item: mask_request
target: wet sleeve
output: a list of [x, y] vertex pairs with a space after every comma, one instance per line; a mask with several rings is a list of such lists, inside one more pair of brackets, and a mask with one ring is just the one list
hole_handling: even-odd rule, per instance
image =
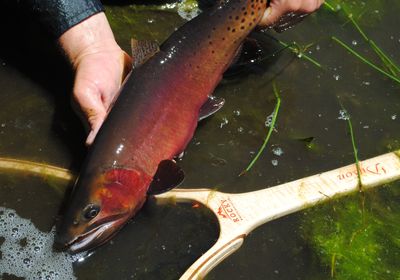
[[99, 0], [22, 0], [25, 9], [33, 13], [34, 17], [38, 19], [49, 32], [56, 38], [60, 37], [64, 32], [87, 18], [105, 10]]

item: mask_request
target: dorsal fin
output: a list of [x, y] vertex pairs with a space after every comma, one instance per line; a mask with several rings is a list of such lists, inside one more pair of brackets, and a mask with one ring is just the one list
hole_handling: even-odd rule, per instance
[[179, 185], [183, 181], [184, 177], [184, 173], [182, 169], [177, 165], [175, 161], [171, 160], [164, 160], [159, 163], [158, 169], [155, 174], [148, 190], [148, 194], [151, 195], [159, 194], [167, 191]]
[[206, 118], [215, 113], [222, 108], [225, 102], [225, 99], [221, 97], [209, 96], [208, 100], [206, 101], [200, 109], [199, 114], [199, 121], [200, 121]]
[[160, 50], [158, 45], [155, 41], [145, 40], [140, 41], [135, 39], [131, 39], [132, 56], [133, 60], [133, 68], [136, 68], [143, 64], [150, 58], [156, 54]]
[[300, 22], [306, 17], [309, 15], [306, 13], [290, 12], [281, 16], [277, 22], [272, 25], [272, 27], [276, 32], [281, 33], [291, 28]]

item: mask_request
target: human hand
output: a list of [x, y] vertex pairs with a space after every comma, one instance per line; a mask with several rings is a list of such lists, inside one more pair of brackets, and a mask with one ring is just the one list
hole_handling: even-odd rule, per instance
[[268, 26], [272, 25], [278, 21], [281, 17], [287, 14], [292, 12], [302, 14], [306, 14], [314, 12], [316, 10], [323, 4], [324, 0], [271, 0], [270, 6], [265, 12], [263, 17], [260, 22], [260, 25], [264, 26]]
[[129, 71], [131, 67], [131, 59], [118, 45], [115, 40], [112, 32], [104, 13], [99, 13], [89, 18], [68, 30], [60, 37], [59, 41], [67, 56], [71, 62], [75, 71], [75, 80], [73, 90], [73, 100], [77, 106], [79, 115], [83, 118], [83, 122], [88, 125], [90, 131], [85, 144], [91, 145], [97, 133], [106, 117], [112, 103], [118, 92], [122, 82]]

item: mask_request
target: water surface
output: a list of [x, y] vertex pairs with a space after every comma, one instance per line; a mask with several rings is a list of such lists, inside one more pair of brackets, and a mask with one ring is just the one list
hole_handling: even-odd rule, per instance
[[[287, 50], [226, 78], [216, 89], [215, 94], [226, 98], [226, 104], [220, 112], [200, 124], [180, 164], [186, 172], [184, 187], [211, 187], [226, 192], [246, 192], [264, 188], [332, 169], [352, 163], [354, 159], [347, 123], [340, 119], [341, 102], [351, 116], [360, 158], [368, 158], [400, 148], [400, 87], [355, 58], [331, 40], [331, 36], [337, 36], [364, 55], [374, 60], [371, 50], [343, 15], [323, 8], [295, 28], [281, 34], [267, 33], [286, 42], [296, 41], [301, 46], [309, 46], [304, 51], [323, 65], [321, 69]], [[0, 156], [45, 162], [77, 171], [86, 152], [83, 142], [85, 135], [84, 130], [69, 105], [72, 76], [65, 62], [45, 35], [35, 26], [23, 24], [13, 16], [18, 12], [11, 10], [1, 18], [1, 31], [6, 42], [0, 46]], [[194, 208], [190, 205], [158, 206], [151, 200], [135, 219], [122, 230], [111, 243], [99, 249], [88, 260], [74, 264], [75, 276], [79, 279], [175, 279], [216, 240], [218, 228], [212, 215], [202, 208]], [[360, 196], [353, 196], [341, 204], [333, 203], [315, 210], [292, 215], [262, 226], [249, 236], [240, 250], [210, 273], [207, 279], [328, 279], [331, 274], [331, 268], [321, 252], [328, 249], [312, 238], [331, 231], [331, 225], [344, 219], [346, 210], [337, 215], [336, 208], [356, 204], [360, 201]], [[1, 173], [0, 180], [0, 207], [14, 209], [21, 218], [28, 219], [42, 232], [50, 231], [59, 208], [66, 183], [41, 179], [15, 173], [8, 174]], [[173, 10], [124, 4], [107, 8], [107, 13], [119, 44], [128, 51], [130, 38], [163, 40], [185, 21]], [[360, 5], [366, 10], [359, 24], [395, 61], [399, 62], [400, 34], [396, 24], [400, 6], [392, 1], [375, 1], [371, 7]], [[276, 102], [272, 89], [272, 79], [276, 82], [283, 100], [275, 131], [262, 157], [247, 175], [239, 178], [238, 174], [245, 168], [261, 145], [267, 131], [266, 120], [273, 110]], [[399, 184], [366, 195], [366, 208], [384, 215], [389, 214], [399, 218], [400, 208], [388, 207], [400, 197], [393, 191]], [[389, 246], [392, 235], [382, 229], [376, 242], [387, 249], [390, 256], [399, 256], [399, 246]], [[280, 45], [268, 37], [260, 36], [266, 55], [281, 49]], [[392, 270], [380, 279], [396, 279], [398, 272]], [[377, 260], [376, 265], [389, 267], [387, 260]], [[357, 232], [360, 226], [355, 223], [350, 232]], [[335, 277], [340, 278], [340, 268], [340, 262]]]

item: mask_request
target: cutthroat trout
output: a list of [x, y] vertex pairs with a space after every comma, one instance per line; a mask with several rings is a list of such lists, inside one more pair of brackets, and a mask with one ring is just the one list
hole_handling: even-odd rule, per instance
[[159, 48], [148, 42], [133, 41], [133, 56], [136, 62], [131, 73], [127, 78], [115, 103], [89, 151], [88, 155], [71, 195], [69, 204], [58, 230], [56, 240], [57, 244], [73, 253], [94, 248], [106, 242], [141, 208], [148, 193], [159, 193], [175, 186], [183, 180], [183, 172], [172, 159], [184, 150], [193, 135], [199, 119], [212, 113], [221, 106], [222, 101], [209, 97], [222, 78], [223, 73], [231, 63], [245, 38], [258, 24], [267, 6], [267, 0], [228, 0], [218, 4], [185, 24], [170, 36]]

